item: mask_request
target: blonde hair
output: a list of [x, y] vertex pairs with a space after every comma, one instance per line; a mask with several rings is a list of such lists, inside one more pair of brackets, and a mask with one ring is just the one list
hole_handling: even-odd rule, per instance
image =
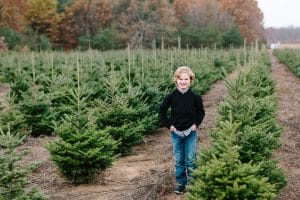
[[180, 77], [181, 72], [182, 73], [186, 73], [189, 74], [191, 82], [192, 83], [195, 78], [195, 74], [193, 72], [189, 67], [185, 66], [181, 66], [177, 68], [174, 74], [173, 79], [174, 83], [177, 84], [176, 80], [177, 81]]

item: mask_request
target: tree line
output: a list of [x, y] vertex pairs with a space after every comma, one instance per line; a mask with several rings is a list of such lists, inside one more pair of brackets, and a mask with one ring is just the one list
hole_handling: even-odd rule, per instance
[[283, 43], [300, 43], [300, 27], [295, 27], [292, 26], [288, 27], [274, 28], [270, 27], [265, 30], [265, 38], [266, 38], [268, 43], [274, 43], [278, 42]]
[[128, 46], [132, 48], [172, 47], [179, 45], [183, 48], [190, 47], [210, 47], [214, 46], [225, 47], [242, 45], [245, 38], [248, 43], [263, 39], [263, 15], [255, 0], [136, 0], [22, 0], [0, 0], [0, 36], [4, 37], [9, 49], [21, 49], [25, 47], [32, 50], [57, 49], [80, 49], [84, 50], [90, 48], [103, 50], [124, 48]]

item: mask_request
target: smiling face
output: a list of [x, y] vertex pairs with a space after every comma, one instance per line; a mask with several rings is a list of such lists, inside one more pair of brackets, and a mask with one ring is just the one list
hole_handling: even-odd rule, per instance
[[183, 90], [188, 89], [191, 85], [194, 79], [195, 79], [195, 75], [189, 67], [185, 66], [182, 66], [177, 68], [174, 74], [173, 79], [174, 82], [178, 88]]
[[191, 83], [191, 81], [189, 73], [185, 72], [181, 72], [179, 75], [179, 76], [176, 81], [176, 83], [177, 87], [178, 87], [183, 90], [188, 89], [190, 87]]

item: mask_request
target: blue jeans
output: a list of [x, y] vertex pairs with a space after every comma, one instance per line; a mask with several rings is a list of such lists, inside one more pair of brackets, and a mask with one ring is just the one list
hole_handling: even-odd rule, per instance
[[175, 157], [175, 164], [176, 170], [175, 172], [177, 185], [180, 186], [186, 186], [192, 177], [192, 173], [196, 166], [196, 161], [197, 139], [197, 133], [196, 131], [192, 131], [188, 136], [183, 136], [183, 137], [178, 135], [173, 132], [171, 132], [172, 136], [173, 150]]

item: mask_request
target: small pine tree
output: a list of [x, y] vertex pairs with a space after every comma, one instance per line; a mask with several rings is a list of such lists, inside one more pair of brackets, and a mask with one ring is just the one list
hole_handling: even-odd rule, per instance
[[117, 147], [117, 142], [109, 135], [103, 131], [97, 131], [94, 123], [88, 118], [87, 101], [87, 95], [85, 94], [86, 90], [84, 86], [83, 87], [79, 87], [75, 90], [70, 90], [71, 96], [70, 102], [74, 105], [73, 113], [65, 116], [64, 121], [60, 126], [56, 128], [55, 132], [60, 137], [58, 141], [50, 142], [46, 147], [49, 151], [55, 164], [56, 164], [60, 172], [65, 178], [73, 183], [83, 183], [90, 182], [95, 174], [104, 170], [111, 165], [115, 157], [114, 152]]
[[8, 93], [7, 98], [7, 105], [0, 107], [1, 112], [0, 119], [0, 127], [2, 127], [3, 131], [4, 132], [8, 132], [8, 128], [10, 127], [10, 133], [14, 135], [19, 132], [19, 133], [23, 133], [26, 134], [27, 132], [27, 127], [25, 123], [25, 119], [23, 114], [20, 111], [17, 104], [13, 103], [15, 102], [15, 95], [10, 93]]
[[18, 133], [15, 136], [10, 133], [9, 128], [7, 133], [5, 134], [1, 127], [0, 132], [1, 132], [0, 139], [0, 144], [2, 148], [3, 153], [0, 154], [0, 196], [6, 199], [14, 199], [21, 196], [24, 196], [24, 187], [26, 184], [26, 179], [27, 171], [21, 168], [21, 167], [17, 162], [21, 160], [26, 154], [25, 152], [17, 153], [16, 149], [23, 141], [25, 137], [20, 137]]
[[273, 94], [272, 84], [266, 74], [266, 70], [261, 70], [256, 67], [251, 67], [240, 74], [234, 82], [225, 82], [228, 90], [228, 95], [219, 108], [219, 118], [216, 127], [210, 134], [213, 140], [213, 144], [211, 148], [201, 152], [198, 162], [198, 167], [195, 171], [194, 175], [195, 179], [193, 184], [190, 189], [189, 199], [276, 199], [276, 194], [286, 183], [284, 175], [284, 171], [276, 166], [276, 162], [269, 160], [273, 152], [278, 146], [278, 140], [281, 130], [280, 126], [276, 122], [276, 106]]
[[23, 93], [23, 98], [24, 99], [19, 102], [21, 112], [24, 114], [26, 123], [27, 123], [31, 133], [31, 135], [35, 136], [44, 135], [51, 135], [53, 132], [53, 126], [51, 122], [53, 118], [53, 114], [51, 112], [51, 101], [48, 95], [43, 92], [39, 86], [35, 85], [31, 86], [26, 93]]
[[9, 128], [5, 134], [0, 126], [0, 153], [1, 151], [0, 158], [0, 200], [20, 199], [29, 200], [45, 200], [46, 198], [43, 193], [34, 188], [30, 191], [26, 191], [27, 181], [27, 176], [30, 171], [30, 167], [24, 168], [19, 162], [28, 152], [17, 152], [16, 148], [23, 143], [25, 136], [21, 136], [20, 134], [11, 134]]
[[116, 97], [114, 101], [110, 103], [106, 102], [98, 102], [98, 107], [95, 112], [96, 114], [96, 119], [97, 129], [105, 130], [105, 132], [109, 133], [114, 139], [120, 142], [117, 152], [122, 154], [126, 154], [130, 152], [132, 147], [142, 141], [144, 134], [152, 130], [156, 127], [157, 116], [153, 115], [149, 115], [149, 106], [141, 101], [134, 107], [129, 104], [129, 96], [124, 96], [128, 98], [120, 97]]
[[228, 151], [221, 154], [219, 160], [215, 157], [204, 165], [199, 167], [194, 173], [196, 180], [190, 188], [190, 192], [188, 196], [189, 200], [214, 199], [240, 200], [247, 199], [259, 199], [263, 200], [276, 198], [276, 193], [275, 185], [269, 183], [268, 178], [257, 176], [260, 166], [247, 163], [244, 164], [239, 161], [237, 146], [228, 147]]
[[276, 195], [276, 189], [274, 184], [269, 183], [267, 177], [259, 175], [261, 168], [261, 164], [242, 163], [240, 160], [239, 150], [240, 146], [234, 145], [236, 139], [235, 137], [236, 131], [238, 126], [233, 124], [230, 122], [222, 122], [221, 124], [222, 128], [217, 143], [214, 144], [214, 148], [210, 152], [210, 156], [202, 155], [197, 168], [194, 172], [194, 181], [190, 187], [190, 192], [188, 195], [188, 199], [192, 200], [221, 199], [227, 200], [250, 199], [275, 199]]

